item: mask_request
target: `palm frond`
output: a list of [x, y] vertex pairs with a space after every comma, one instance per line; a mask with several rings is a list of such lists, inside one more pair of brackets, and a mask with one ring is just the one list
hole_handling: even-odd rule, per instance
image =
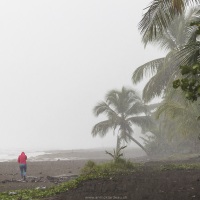
[[150, 41], [154, 40], [157, 36], [158, 34], [162, 34], [162, 33], [168, 26], [174, 17], [175, 15], [175, 10], [173, 9], [172, 2], [171, 0], [163, 0], [165, 1], [159, 0], [153, 0], [151, 4], [147, 9], [148, 9], [146, 13], [144, 14], [142, 19], [139, 24], [139, 29], [143, 35], [143, 42], [145, 42], [145, 46], [149, 40]]
[[134, 72], [132, 76], [132, 79], [133, 83], [137, 83], [144, 79], [144, 78], [149, 77], [155, 74], [159, 68], [163, 65], [164, 59], [165, 58], [158, 58], [160, 59], [156, 59], [152, 61], [148, 62], [141, 66], [137, 68]]
[[200, 2], [200, 0], [185, 0], [184, 2], [186, 6], [197, 4], [199, 4]]
[[141, 32], [143, 35], [143, 41], [145, 45], [149, 42], [153, 41], [159, 37], [162, 36], [165, 31], [173, 21], [175, 17], [179, 16], [185, 11], [185, 7], [200, 2], [199, 0], [184, 0], [186, 1], [180, 0], [154, 0], [151, 4], [147, 9], [147, 10], [139, 24], [139, 28]]
[[185, 114], [185, 110], [186, 110], [185, 106], [180, 104], [176, 102], [170, 101], [166, 101], [166, 102], [160, 105], [156, 112], [156, 118], [159, 118], [160, 114], [161, 115], [164, 111], [166, 116], [167, 115], [171, 117], [172, 118], [173, 118], [178, 115], [183, 115]]
[[116, 112], [106, 103], [105, 102], [101, 102], [97, 104], [98, 105], [94, 107], [93, 112], [95, 116], [99, 116], [101, 114], [105, 114], [110, 118], [108, 119], [113, 118], [117, 118], [118, 116]]
[[147, 116], [133, 116], [135, 117], [130, 117], [126, 119], [128, 121], [135, 125], [140, 126], [144, 133], [146, 130], [150, 130], [152, 128], [153, 124], [153, 122], [151, 118]]
[[112, 90], [108, 92], [105, 97], [106, 98], [106, 102], [107, 102], [109, 106], [110, 104], [114, 105], [115, 108], [118, 107], [118, 104], [120, 96], [118, 95], [120, 95], [120, 91], [116, 90]]
[[123, 113], [127, 111], [132, 104], [133, 103], [141, 100], [134, 90], [125, 88], [123, 87], [121, 91], [115, 90], [111, 90], [106, 96], [106, 101], [108, 104], [108, 105], [112, 106], [115, 111], [115, 112], [119, 113]]
[[94, 137], [98, 135], [101, 137], [103, 137], [107, 134], [109, 130], [113, 129], [113, 128], [115, 125], [112, 120], [104, 120], [106, 121], [102, 121], [96, 124], [92, 129], [92, 136]]
[[126, 118], [128, 116], [142, 114], [143, 113], [147, 113], [148, 111], [147, 106], [140, 101], [141, 102], [137, 102], [130, 107], [125, 114], [126, 114]]
[[200, 46], [200, 42], [194, 42], [196, 43], [191, 43], [187, 45], [181, 47], [180, 50], [175, 53], [173, 61], [174, 59], [179, 60], [179, 65], [188, 65], [192, 64], [197, 61], [200, 60], [199, 56], [198, 58]]
[[180, 47], [181, 46], [185, 45], [189, 42], [194, 41], [196, 41], [196, 32], [198, 29], [198, 27], [196, 26], [190, 26], [191, 22], [199, 21], [200, 19], [200, 17], [198, 13], [199, 9], [200, 8], [190, 8], [189, 11], [182, 15], [176, 16], [173, 21], [172, 21], [168, 27], [163, 33], [163, 34], [159, 36], [159, 34], [156, 39], [157, 40], [152, 41], [155, 46], [155, 44], [158, 45], [163, 49], [169, 50], [172, 49], [176, 49]]
[[160, 103], [153, 103], [155, 104], [151, 104], [147, 105], [147, 108], [149, 112], [151, 112], [156, 109], [162, 104]]
[[144, 102], [148, 102], [154, 98], [157, 97], [162, 97], [162, 95], [164, 95], [167, 85], [173, 81], [179, 74], [180, 76], [180, 71], [178, 67], [176, 66], [180, 66], [180, 60], [176, 59], [175, 61], [173, 57], [176, 52], [176, 50], [172, 51], [170, 51], [165, 58], [162, 66], [160, 66], [160, 67], [156, 74], [148, 81], [143, 90], [143, 98]]
[[165, 80], [164, 84], [157, 84], [162, 81], [162, 77], [161, 77], [157, 75], [155, 75], [155, 76], [151, 78], [145, 86], [143, 90], [143, 98], [144, 102], [149, 102], [154, 98], [161, 96], [165, 88], [166, 81]]

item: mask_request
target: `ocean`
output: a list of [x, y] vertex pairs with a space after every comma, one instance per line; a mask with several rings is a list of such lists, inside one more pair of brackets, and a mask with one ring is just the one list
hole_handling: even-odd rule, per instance
[[[30, 150], [24, 151], [28, 158], [28, 161], [33, 161], [31, 162], [38, 161], [48, 161], [69, 160], [83, 160], [81, 159], [87, 160], [100, 159], [104, 160], [108, 160], [112, 159], [109, 155], [105, 153], [105, 149], [101, 149], [97, 148], [98, 149], [82, 149], [62, 150], [48, 150], [40, 151]], [[7, 162], [12, 161], [17, 162], [18, 156], [21, 154], [22, 150], [18, 149], [0, 149], [0, 162]], [[128, 148], [123, 151], [124, 158], [128, 159], [141, 157], [145, 156], [145, 154], [142, 150], [134, 148]], [[107, 149], [109, 152], [113, 152], [113, 149], [109, 148]]]
[[[17, 162], [18, 157], [21, 153], [22, 151], [18, 149], [0, 149], [0, 162], [12, 161], [16, 161]], [[44, 151], [40, 151], [30, 150], [26, 152], [25, 153], [27, 154], [28, 158], [32, 158], [31, 159], [41, 155], [49, 154]]]

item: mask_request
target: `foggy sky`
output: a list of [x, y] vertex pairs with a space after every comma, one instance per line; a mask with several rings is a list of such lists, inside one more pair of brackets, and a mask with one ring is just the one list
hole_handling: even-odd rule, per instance
[[[93, 116], [92, 109], [99, 101], [103, 100], [106, 93], [112, 89], [119, 89], [123, 86], [132, 86], [131, 77], [134, 69], [148, 61], [165, 55], [156, 48], [150, 47], [144, 49], [138, 29], [138, 24], [145, 9], [151, 0], [141, 0], [136, 2], [132, 0], [61, 0], [39, 0], [29, 1], [9, 0], [0, 2], [0, 92], [0, 132], [1, 142], [0, 149], [9, 148], [40, 149], [73, 149], [114, 146], [117, 139], [110, 134], [104, 138], [92, 138], [91, 133], [92, 126], [100, 120]], [[141, 85], [134, 88], [141, 91]]]

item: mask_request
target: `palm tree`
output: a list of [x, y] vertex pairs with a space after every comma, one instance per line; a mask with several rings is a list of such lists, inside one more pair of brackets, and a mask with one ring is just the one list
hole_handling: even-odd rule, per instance
[[143, 137], [141, 138], [144, 140], [145, 148], [147, 148], [149, 152], [150, 155], [154, 156], [161, 155], [165, 155], [173, 153], [173, 151], [175, 151], [173, 140], [174, 138], [173, 131], [177, 129], [175, 129], [175, 124], [168, 120], [164, 117], [160, 117], [160, 118], [155, 120], [156, 122], [154, 127]]
[[[163, 48], [169, 52], [165, 57], [159, 58], [144, 64], [136, 69], [132, 77], [133, 83], [137, 83], [141, 81], [145, 76], [152, 76], [146, 85], [143, 91], [143, 98], [145, 102], [149, 101], [153, 98], [165, 94], [164, 92], [169, 84], [171, 88], [173, 80], [180, 76], [181, 76], [179, 68], [180, 64], [187, 64], [191, 61], [189, 59], [185, 59], [179, 58], [174, 59], [174, 56], [179, 52], [181, 47], [186, 45], [196, 40], [196, 32], [199, 28], [196, 26], [190, 26], [191, 21], [200, 21], [200, 15], [198, 14], [199, 10], [194, 8], [185, 14], [176, 17], [173, 21], [163, 33], [162, 35], [157, 36], [157, 40], [153, 41], [154, 44], [158, 45]], [[196, 49], [190, 50], [194, 56], [195, 55], [195, 51], [199, 51]], [[187, 57], [188, 54], [184, 56]], [[144, 41], [147, 42], [148, 40]]]
[[99, 135], [99, 136], [103, 137], [111, 130], [117, 133], [120, 139], [126, 142], [131, 140], [134, 142], [148, 154], [147, 150], [145, 149], [143, 145], [139, 143], [136, 139], [132, 137], [133, 132], [132, 125], [136, 125], [142, 128], [143, 132], [147, 128], [151, 126], [151, 122], [150, 117], [146, 115], [147, 111], [147, 108], [139, 97], [134, 90], [123, 87], [121, 91], [115, 90], [110, 91], [106, 96], [106, 100], [99, 103], [95, 106], [93, 111], [95, 116], [99, 116], [101, 114], [106, 114], [107, 119], [98, 123], [93, 127], [92, 131], [92, 135], [95, 136]]
[[[167, 129], [168, 133], [165, 134], [175, 141], [175, 144], [179, 144], [180, 145], [184, 143], [189, 143], [191, 144], [189, 148], [193, 151], [195, 147], [196, 149], [196, 144], [200, 142], [198, 140], [200, 125], [197, 119], [199, 115], [200, 106], [200, 102], [198, 99], [197, 101], [192, 103], [184, 98], [183, 97], [184, 93], [182, 92], [176, 91], [172, 89], [172, 91], [167, 94], [164, 100], [155, 113], [157, 118], [165, 119], [165, 123], [169, 125]], [[187, 147], [181, 147], [183, 148], [181, 149], [185, 148]]]
[[156, 117], [158, 118], [162, 115], [163, 115], [170, 120], [171, 120], [171, 122], [176, 124], [176, 130], [172, 131], [171, 129], [171, 133], [174, 134], [177, 132], [182, 135], [188, 135], [192, 136], [193, 134], [197, 138], [199, 134], [200, 125], [198, 121], [197, 122], [197, 118], [199, 115], [200, 106], [200, 102], [198, 99], [197, 101], [192, 103], [184, 98], [183, 97], [184, 93], [179, 90], [180, 91], [173, 91], [173, 88], [166, 96], [165, 98], [156, 111]]
[[[173, 153], [178, 152], [178, 153], [183, 152], [196, 152], [200, 150], [199, 132], [200, 126], [199, 122], [196, 120], [199, 114], [200, 106], [200, 99], [192, 103], [184, 98], [183, 97], [184, 93], [179, 90], [176, 91], [171, 88], [171, 91], [166, 94], [164, 99], [159, 105], [156, 109], [154, 109], [151, 115], [152, 120], [155, 120], [154, 126], [149, 131], [142, 139], [143, 139], [145, 143], [145, 147], [151, 155], [157, 155]], [[149, 132], [151, 133], [149, 136]]]
[[176, 16], [181, 14], [185, 11], [188, 6], [200, 3], [200, 0], [153, 0], [151, 4], [146, 8], [147, 10], [139, 24], [139, 28], [143, 37], [143, 41], [150, 42], [156, 39], [157, 37], [158, 36], [163, 34], [163, 33], [174, 19]]

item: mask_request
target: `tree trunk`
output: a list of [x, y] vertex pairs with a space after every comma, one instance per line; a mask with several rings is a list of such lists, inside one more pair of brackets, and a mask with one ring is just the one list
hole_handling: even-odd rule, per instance
[[146, 148], [135, 139], [130, 135], [126, 133], [127, 137], [128, 137], [140, 147], [148, 156], [149, 154], [149, 153]]

